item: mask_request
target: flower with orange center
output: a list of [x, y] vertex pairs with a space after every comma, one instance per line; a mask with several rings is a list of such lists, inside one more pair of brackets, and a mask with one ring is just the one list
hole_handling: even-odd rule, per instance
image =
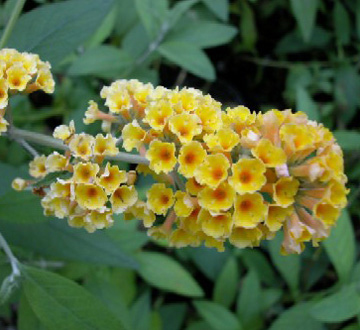
[[48, 156], [47, 157], [45, 162], [45, 166], [48, 172], [54, 172], [64, 170], [66, 167], [68, 162], [66, 157], [62, 155], [55, 151]]
[[290, 123], [281, 126], [279, 133], [280, 133], [280, 138], [284, 145], [286, 151], [289, 156], [296, 152], [307, 150], [311, 151], [316, 149], [315, 143], [316, 137], [316, 128], [312, 126], [305, 124], [300, 124]]
[[53, 93], [54, 91], [55, 83], [49, 67], [43, 66], [45, 67], [40, 68], [37, 74], [36, 81], [35, 79], [35, 84], [37, 88], [42, 90], [46, 93]]
[[224, 239], [221, 238], [217, 239], [211, 236], [209, 236], [202, 232], [201, 232], [197, 235], [200, 235], [200, 237], [203, 241], [205, 246], [209, 248], [216, 248], [218, 252], [224, 252], [225, 250], [224, 243]]
[[23, 66], [21, 62], [15, 62], [6, 72], [7, 76], [7, 80], [9, 88], [15, 90], [22, 91], [26, 88], [27, 84], [31, 79], [31, 77]]
[[229, 152], [240, 142], [240, 138], [239, 135], [229, 128], [220, 128], [216, 133], [212, 134], [208, 134], [204, 136], [204, 140], [211, 151], [220, 151]]
[[203, 185], [207, 185], [213, 188], [215, 188], [222, 182], [227, 178], [230, 165], [229, 160], [222, 154], [215, 154], [206, 156], [203, 162], [195, 169], [194, 174], [197, 182]]
[[208, 95], [200, 99], [199, 106], [196, 108], [194, 113], [200, 118], [203, 127], [203, 131], [209, 132], [213, 132], [221, 128], [222, 123], [221, 114], [221, 104], [213, 99]]
[[213, 189], [210, 187], [206, 187], [198, 193], [198, 201], [200, 206], [208, 210], [213, 213], [218, 213], [227, 210], [232, 207], [235, 197], [235, 191], [233, 187], [226, 182], [222, 182], [217, 188]]
[[281, 177], [274, 185], [274, 192], [273, 197], [276, 203], [281, 206], [283, 207], [287, 207], [294, 203], [296, 194], [297, 194], [298, 190], [300, 184], [298, 180], [293, 177]]
[[127, 211], [132, 213], [136, 218], [143, 221], [143, 223], [144, 227], [149, 228], [152, 226], [156, 219], [154, 212], [150, 210], [147, 206], [145, 202], [138, 200], [132, 207], [127, 210]]
[[116, 146], [117, 141], [115, 137], [108, 133], [105, 137], [101, 134], [97, 134], [95, 139], [94, 146], [94, 155], [99, 156], [114, 156], [120, 152]]
[[95, 182], [96, 176], [99, 171], [99, 166], [98, 164], [89, 162], [85, 163], [80, 162], [76, 164], [75, 164], [73, 169], [74, 169], [72, 180], [75, 183], [91, 183]]
[[226, 213], [215, 215], [213, 215], [205, 209], [201, 209], [201, 210], [198, 216], [198, 222], [200, 223], [202, 231], [207, 235], [216, 238], [226, 237], [230, 235], [233, 225], [233, 221], [231, 213]]
[[184, 145], [180, 148], [179, 157], [178, 155], [179, 166], [178, 170], [184, 177], [189, 178], [193, 177], [196, 169], [203, 161], [207, 155], [206, 152], [199, 142], [193, 141]]
[[97, 179], [97, 183], [104, 189], [107, 194], [112, 194], [120, 185], [121, 184], [127, 182], [127, 178], [126, 171], [120, 170], [118, 166], [116, 165], [111, 166], [110, 163], [107, 163], [103, 174]]
[[151, 102], [148, 106], [145, 111], [145, 115], [144, 122], [148, 123], [151, 127], [152, 128], [159, 131], [163, 131], [166, 125], [168, 120], [173, 113], [173, 110], [171, 104], [168, 100], [162, 99], [155, 102]]
[[147, 152], [146, 153], [146, 157], [150, 162], [149, 167], [158, 174], [161, 172], [167, 173], [171, 171], [174, 167], [177, 161], [175, 154], [175, 144], [173, 143], [162, 142], [158, 140], [153, 140], [150, 144]]
[[199, 101], [199, 97], [203, 96], [202, 95], [201, 91], [198, 90], [193, 88], [184, 88], [180, 90], [181, 91], [175, 90], [170, 92], [169, 98], [171, 102], [176, 110], [177, 113], [182, 113], [183, 111], [187, 112], [191, 112], [195, 110], [197, 108]]
[[179, 228], [174, 230], [171, 234], [169, 238], [169, 245], [173, 247], [181, 248], [182, 247], [191, 246], [195, 247], [200, 245], [200, 239], [195, 235], [189, 232], [184, 230], [184, 229]]
[[66, 198], [71, 196], [71, 188], [72, 182], [64, 181], [66, 180], [56, 179], [58, 180], [50, 184], [50, 194], [56, 197], [62, 197]]
[[147, 204], [148, 208], [157, 214], [165, 215], [170, 207], [174, 204], [174, 196], [173, 192], [171, 188], [166, 188], [165, 184], [161, 183], [156, 183], [146, 192], [147, 200]]
[[187, 193], [180, 191], [176, 191], [175, 195], [176, 201], [174, 206], [174, 210], [177, 216], [182, 217], [187, 217], [190, 215], [194, 208], [194, 203], [193, 203], [191, 198]]
[[245, 194], [236, 196], [234, 205], [235, 209], [233, 217], [234, 221], [234, 225], [237, 227], [249, 228], [253, 228], [257, 226], [261, 222], [265, 220], [267, 214], [268, 208], [264, 201], [263, 197], [260, 193], [256, 193], [252, 194], [247, 193]]
[[[115, 82], [107, 89], [105, 105], [109, 107], [109, 109], [112, 113], [119, 114], [123, 113], [130, 109], [132, 104], [130, 96], [127, 90], [122, 86], [121, 86]], [[100, 93], [103, 95], [104, 97], [104, 93]]]
[[99, 209], [103, 207], [107, 201], [107, 196], [102, 188], [95, 184], [87, 184], [81, 183], [75, 186], [75, 199], [81, 208], [92, 210]]
[[33, 159], [29, 164], [29, 171], [30, 175], [36, 178], [39, 178], [43, 177], [47, 174], [46, 165], [45, 167], [46, 160], [46, 156], [44, 155], [40, 156], [38, 156]]
[[314, 216], [322, 221], [325, 225], [325, 227], [329, 227], [334, 225], [339, 217], [340, 215], [341, 209], [334, 206], [327, 200], [323, 200], [316, 204], [313, 211]]
[[90, 135], [85, 133], [80, 133], [82, 134], [75, 134], [72, 138], [69, 143], [69, 148], [72, 154], [76, 157], [77, 157], [81, 158], [85, 160], [89, 160], [90, 157], [92, 157], [93, 153], [92, 151], [95, 140], [93, 136]]
[[85, 117], [83, 120], [84, 124], [88, 125], [89, 124], [93, 123], [97, 120], [99, 119], [98, 116], [100, 112], [98, 105], [95, 101], [91, 100], [90, 102], [89, 100], [89, 105], [86, 111], [85, 112]]
[[170, 131], [178, 137], [179, 141], [183, 144], [190, 142], [195, 136], [200, 134], [202, 130], [200, 118], [196, 114], [183, 113], [182, 114], [178, 114], [170, 117], [169, 121], [169, 125]]
[[266, 139], [261, 139], [257, 144], [251, 151], [254, 156], [255, 157], [259, 159], [268, 167], [274, 167], [279, 166], [285, 164], [287, 159], [284, 150], [279, 147], [277, 147], [272, 144], [270, 140]]
[[196, 180], [195, 178], [191, 178], [189, 179], [188, 179], [185, 185], [186, 186], [186, 190], [190, 195], [197, 196], [200, 191], [205, 187], [204, 185], [200, 185]]
[[0, 109], [7, 107], [8, 103], [8, 84], [5, 78], [0, 78]]
[[194, 207], [194, 208], [190, 214], [190, 215], [186, 217], [182, 217], [178, 218], [178, 226], [186, 231], [187, 231], [193, 234], [197, 233], [201, 231], [201, 226], [199, 222], [197, 221], [199, 213], [201, 209], [202, 208], [198, 205]]
[[55, 128], [53, 133], [53, 137], [59, 139], [63, 141], [65, 141], [69, 139], [73, 136], [75, 132], [75, 127], [74, 122], [72, 119], [69, 124], [70, 125], [60, 125]]
[[103, 210], [99, 210], [101, 211], [94, 210], [87, 214], [85, 218], [86, 224], [87, 222], [89, 226], [85, 226], [85, 229], [89, 228], [99, 229], [108, 228], [112, 226], [114, 221], [112, 217], [112, 210], [110, 209], [105, 209]]
[[68, 198], [54, 197], [50, 195], [46, 195], [41, 201], [41, 204], [44, 209], [46, 215], [53, 215], [61, 219], [69, 215], [71, 202]]
[[224, 115], [225, 122], [225, 126], [228, 127], [232, 128], [234, 131], [240, 135], [243, 129], [248, 127], [255, 123], [256, 118], [256, 114], [255, 113], [251, 113], [249, 109], [247, 107], [243, 106], [237, 106], [239, 107], [231, 108], [227, 108], [226, 111], [226, 118]]
[[129, 152], [133, 149], [139, 150], [139, 148], [143, 143], [144, 140], [146, 136], [146, 131], [140, 127], [140, 126], [136, 120], [135, 120], [131, 123], [129, 123], [125, 125], [122, 131], [123, 146], [125, 150]]
[[232, 165], [232, 171], [233, 175], [229, 179], [229, 183], [233, 186], [237, 193], [241, 194], [248, 193], [252, 193], [260, 189], [266, 182], [266, 178], [264, 173], [266, 172], [266, 168], [260, 160], [256, 159], [248, 159], [242, 158], [237, 163]]
[[237, 247], [238, 248], [255, 247], [259, 246], [263, 235], [262, 231], [258, 228], [257, 227], [249, 229], [238, 227], [233, 229], [231, 234], [229, 238], [230, 243]]
[[275, 232], [281, 229], [285, 220], [290, 214], [294, 212], [294, 210], [292, 206], [284, 208], [280, 206], [276, 205], [269, 205], [268, 212], [265, 222], [265, 224], [270, 231]]
[[138, 194], [134, 186], [132, 186], [122, 185], [114, 191], [110, 198], [110, 201], [112, 205], [112, 208], [113, 212], [117, 214], [122, 213], [137, 202], [138, 198]]

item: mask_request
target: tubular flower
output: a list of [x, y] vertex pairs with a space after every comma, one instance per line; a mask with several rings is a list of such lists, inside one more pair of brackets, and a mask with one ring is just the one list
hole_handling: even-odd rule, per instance
[[[242, 248], [259, 246], [262, 240], [272, 239], [278, 231], [282, 231], [284, 238], [281, 249], [283, 253], [300, 253], [307, 243], [316, 246], [329, 235], [347, 201], [346, 177], [344, 173], [343, 154], [330, 131], [321, 124], [309, 120], [304, 113], [274, 110], [258, 114], [243, 106], [221, 110], [221, 104], [199, 90], [188, 88], [170, 90], [161, 86], [157, 87], [134, 80], [122, 79], [102, 88], [100, 95], [105, 100], [101, 106], [91, 101], [85, 115], [85, 123], [90, 124], [96, 120], [102, 121], [102, 128], [107, 134], [94, 136], [83, 133], [77, 134], [73, 123], [56, 127], [54, 137], [62, 140], [68, 149], [64, 155], [54, 153], [47, 157], [39, 155], [29, 164], [33, 180], [16, 179], [12, 186], [18, 190], [34, 188], [34, 192], [41, 196], [45, 214], [67, 219], [70, 226], [85, 228], [88, 232], [110, 227], [113, 223], [113, 214], [123, 213], [125, 222], [133, 218], [141, 220], [151, 238], [168, 240], [170, 246], [180, 247], [205, 245], [223, 251], [226, 243]], [[38, 64], [36, 57], [22, 56], [21, 66], [15, 65], [16, 51], [0, 51], [0, 108], [6, 106], [15, 82], [20, 85], [30, 76], [24, 91], [35, 88], [38, 72], [47, 68]], [[130, 151], [136, 150], [144, 158], [135, 170], [127, 173], [111, 162], [111, 158], [119, 156], [117, 147]], [[155, 182], [147, 190], [146, 195], [137, 192], [137, 179], [142, 183], [142, 177], [148, 173]], [[37, 84], [50, 92], [52, 86], [41, 81], [49, 72], [41, 72]], [[61, 177], [55, 179], [47, 173], [59, 172]], [[0, 121], [0, 131], [6, 130], [6, 123]], [[4, 108], [0, 112], [3, 121]], [[100, 111], [99, 106], [108, 110]]]

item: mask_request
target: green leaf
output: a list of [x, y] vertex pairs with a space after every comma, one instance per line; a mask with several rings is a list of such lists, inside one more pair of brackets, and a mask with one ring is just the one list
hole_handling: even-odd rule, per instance
[[360, 138], [360, 132], [344, 130], [338, 130], [333, 132], [336, 139], [339, 144], [342, 148], [342, 149], [347, 151], [356, 150], [360, 149], [360, 142], [359, 144]]
[[146, 291], [136, 300], [132, 306], [131, 311], [132, 322], [133, 324], [132, 330], [150, 330], [151, 314], [150, 298], [150, 294], [149, 291]]
[[169, 22], [170, 27], [172, 27], [176, 25], [176, 24], [183, 15], [195, 4], [200, 0], [184, 0], [182, 1], [177, 3], [173, 6], [169, 12], [167, 21]]
[[333, 14], [334, 16], [334, 21], [335, 35], [338, 42], [343, 45], [347, 45], [350, 41], [350, 36], [351, 31], [350, 20], [349, 16], [345, 8], [341, 3], [340, 1], [336, 1]]
[[267, 312], [271, 307], [279, 301], [283, 293], [284, 292], [280, 289], [274, 288], [267, 288], [269, 289], [264, 289], [262, 292], [262, 301], [261, 305], [263, 312]]
[[284, 256], [280, 254], [280, 249], [283, 238], [282, 233], [278, 233], [275, 238], [271, 241], [269, 243], [270, 256], [275, 266], [282, 276], [288, 285], [291, 290], [293, 295], [296, 295], [298, 292], [299, 279], [300, 271], [300, 255], [292, 255]]
[[242, 329], [242, 328], [236, 316], [223, 306], [219, 304], [213, 302], [207, 301], [194, 301], [193, 303], [195, 307], [198, 312], [211, 327], [215, 330], [238, 330]]
[[50, 61], [52, 65], [56, 64], [82, 44], [94, 33], [109, 11], [113, 2], [112, 0], [70, 0], [66, 1], [42, 6], [21, 16], [12, 32], [10, 39], [7, 46], [14, 48], [20, 51], [26, 51], [39, 54], [42, 59]]
[[184, 303], [170, 303], [172, 304], [168, 304], [161, 306], [159, 311], [161, 316], [163, 326], [163, 330], [178, 330], [182, 329], [182, 325], [186, 314], [187, 308], [186, 304]]
[[215, 70], [211, 62], [207, 56], [202, 50], [195, 46], [189, 43], [183, 42], [177, 42], [171, 41], [163, 43], [159, 46], [158, 51], [166, 58], [170, 61], [178, 65], [187, 70], [191, 73], [200, 77], [211, 81], [215, 79]]
[[323, 322], [334, 323], [342, 322], [347, 320], [357, 315], [360, 311], [360, 297], [357, 291], [356, 284], [352, 284], [350, 285], [344, 286], [337, 292], [333, 294], [322, 299], [311, 308], [311, 313], [314, 318], [318, 320]]
[[254, 47], [257, 39], [257, 31], [255, 23], [255, 19], [253, 11], [251, 7], [246, 1], [242, 1], [241, 4], [241, 13], [240, 28], [242, 40], [242, 43], [245, 48], [246, 49], [253, 50]]
[[31, 306], [37, 316], [48, 329], [65, 330], [77, 330], [96, 329], [119, 330], [124, 329], [122, 324], [100, 301], [79, 285], [59, 275], [46, 271], [29, 267], [23, 268], [25, 277], [24, 286], [25, 294], [28, 300], [31, 301]]
[[308, 91], [304, 88], [300, 86], [299, 85], [296, 89], [296, 110], [299, 111], [306, 113], [311, 120], [319, 121], [320, 120], [320, 116], [318, 108], [318, 106], [314, 100], [311, 97]]
[[310, 311], [311, 305], [308, 303], [301, 303], [294, 306], [281, 313], [279, 317], [273, 322], [269, 329], [270, 330], [305, 330], [303, 329], [310, 330], [324, 330], [323, 326], [320, 322], [316, 320], [310, 315]]
[[8, 191], [12, 190], [11, 185], [12, 181], [17, 177], [19, 177], [26, 176], [26, 172], [20, 169], [5, 163], [0, 162], [0, 172], [2, 173], [6, 173], [6, 175], [3, 175], [1, 179], [0, 191], [0, 195], [2, 195]]
[[185, 26], [170, 34], [166, 40], [166, 42], [183, 42], [187, 43], [192, 44], [201, 48], [207, 48], [217, 46], [228, 43], [237, 33], [237, 29], [232, 26], [225, 24], [218, 23], [211, 21], [195, 21], [197, 22], [186, 24]]
[[166, 18], [168, 14], [168, 4], [167, 0], [135, 0], [136, 6], [137, 11], [141, 21], [145, 28], [147, 33], [151, 40], [154, 40], [156, 37], [164, 27], [163, 25]]
[[24, 292], [21, 296], [19, 305], [18, 314], [17, 326], [19, 330], [45, 330], [45, 329], [38, 318], [35, 314]]
[[9, 244], [21, 247], [47, 257], [58, 258], [92, 263], [109, 265], [130, 268], [137, 268], [138, 264], [133, 257], [122, 251], [121, 247], [108, 237], [105, 232], [100, 231], [90, 234], [83, 230], [69, 227], [65, 220], [53, 219], [40, 224], [22, 224], [10, 223], [0, 219], [0, 225], [2, 233]]
[[229, 12], [229, 1], [227, 0], [203, 0], [204, 3], [212, 13], [220, 19], [224, 21], [226, 21], [228, 20]]
[[355, 15], [356, 32], [357, 34], [358, 39], [360, 39], [360, 0], [356, 0]]
[[59, 179], [65, 180], [70, 178], [72, 175], [70, 172], [66, 171], [59, 171], [57, 172], [53, 172], [48, 174], [43, 178], [36, 182], [37, 183], [32, 184], [32, 187], [37, 188], [43, 187], [44, 186], [48, 186], [52, 183], [56, 181]]
[[224, 305], [226, 307], [230, 307], [234, 301], [237, 291], [239, 276], [238, 266], [235, 257], [229, 258], [222, 271], [217, 279], [215, 283], [213, 298], [214, 302]]
[[40, 198], [29, 191], [10, 191], [3, 195], [0, 200], [0, 218], [5, 221], [16, 224], [24, 224], [45, 222], [49, 219], [44, 216], [42, 208], [40, 204]]
[[355, 239], [353, 227], [347, 210], [345, 208], [342, 213], [337, 222], [336, 227], [332, 229], [330, 237], [325, 240], [323, 244], [324, 244], [327, 253], [338, 274], [340, 280], [345, 281], [349, 278], [354, 265], [356, 248], [355, 243]]
[[141, 277], [155, 287], [182, 295], [187, 296], [200, 297], [204, 295], [203, 291], [196, 281], [192, 277], [181, 265], [171, 258], [162, 254], [153, 252], [142, 252], [138, 254], [138, 258], [140, 265], [139, 273]]
[[68, 74], [74, 76], [92, 75], [103, 78], [115, 78], [120, 76], [129, 66], [133, 65], [132, 57], [125, 51], [109, 45], [101, 45], [99, 46], [88, 50], [74, 61], [68, 70]]
[[246, 276], [243, 281], [239, 294], [237, 304], [237, 314], [243, 325], [245, 329], [261, 329], [263, 324], [262, 315], [262, 304], [258, 302], [263, 301], [260, 283], [257, 273], [254, 271], [250, 271]]
[[290, 0], [291, 8], [294, 16], [300, 29], [304, 41], [309, 41], [315, 24], [317, 11], [318, 7], [318, 0], [300, 0], [302, 1], [294, 0]]

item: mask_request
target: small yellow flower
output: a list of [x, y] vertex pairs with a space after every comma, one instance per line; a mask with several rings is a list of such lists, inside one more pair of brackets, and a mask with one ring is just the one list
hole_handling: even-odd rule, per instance
[[200, 239], [195, 235], [183, 229], [179, 228], [172, 232], [169, 238], [169, 245], [173, 247], [181, 248], [182, 247], [191, 246], [195, 247], [200, 245]]
[[91, 100], [89, 101], [89, 105], [86, 111], [85, 112], [85, 117], [83, 120], [84, 124], [88, 125], [89, 124], [94, 123], [97, 119], [98, 121], [98, 115], [100, 112], [98, 105], [95, 101]]
[[206, 152], [199, 142], [193, 141], [187, 144], [182, 146], [180, 149], [178, 160], [180, 165], [178, 171], [187, 178], [190, 178], [194, 176], [194, 173], [197, 167], [202, 163], [206, 156]]
[[20, 62], [15, 62], [6, 72], [8, 85], [10, 89], [21, 91], [25, 90], [27, 83], [31, 80], [31, 76], [28, 74], [26, 70]]
[[7, 107], [8, 103], [8, 84], [5, 78], [0, 78], [0, 109], [3, 109]]
[[196, 108], [194, 113], [200, 118], [204, 131], [209, 132], [213, 132], [221, 128], [222, 123], [221, 114], [221, 104], [213, 99], [208, 95], [201, 99], [198, 107]]
[[138, 194], [134, 186], [132, 186], [122, 185], [114, 191], [110, 198], [111, 203], [113, 212], [117, 214], [122, 213], [127, 209], [135, 204], [138, 199]]
[[191, 178], [189, 179], [188, 179], [185, 186], [186, 186], [186, 190], [190, 195], [197, 196], [200, 191], [205, 187], [204, 185], [200, 185], [196, 180], [195, 178]]
[[143, 143], [144, 140], [146, 136], [146, 131], [139, 126], [138, 122], [135, 120], [131, 123], [129, 123], [125, 125], [122, 131], [123, 146], [125, 150], [129, 152], [133, 149], [139, 150], [139, 148]]
[[55, 151], [48, 156], [47, 157], [45, 162], [45, 166], [48, 173], [52, 172], [61, 171], [65, 169], [67, 165], [67, 158], [64, 156]]
[[53, 137], [59, 139], [63, 141], [65, 141], [72, 137], [75, 133], [75, 127], [74, 122], [72, 119], [67, 127], [67, 125], [60, 125], [56, 127], [53, 133]]
[[41, 204], [44, 209], [46, 215], [54, 215], [59, 218], [62, 219], [67, 216], [69, 215], [70, 209], [70, 200], [67, 198], [55, 197], [48, 195], [47, 195], [41, 200]]
[[83, 228], [85, 227], [88, 232], [91, 233], [95, 231], [95, 228], [90, 227], [86, 221], [85, 216], [86, 215], [70, 215], [68, 219], [68, 224], [70, 227], [77, 228]]
[[114, 156], [120, 152], [116, 146], [117, 141], [115, 137], [108, 133], [105, 137], [101, 134], [97, 134], [95, 138], [94, 149], [94, 155], [99, 156]]
[[294, 211], [292, 206], [284, 208], [280, 206], [276, 205], [269, 205], [268, 212], [265, 222], [266, 225], [269, 230], [273, 232], [280, 230], [283, 225], [283, 224], [286, 219], [290, 214], [294, 212]]
[[207, 235], [216, 238], [226, 237], [230, 235], [232, 228], [233, 224], [233, 220], [231, 214], [227, 213], [215, 215], [213, 215], [205, 209], [201, 209], [201, 210], [198, 216], [198, 221], [201, 225], [201, 230]]
[[202, 94], [199, 90], [192, 88], [184, 88], [180, 90], [181, 91], [175, 90], [170, 92], [169, 98], [174, 107], [178, 113], [182, 113], [183, 111], [187, 112], [191, 112], [195, 110], [197, 107], [199, 103], [199, 98], [200, 98]]
[[204, 140], [211, 151], [218, 151], [231, 152], [232, 149], [240, 142], [240, 138], [239, 135], [229, 128], [221, 128], [214, 134], [208, 134], [204, 136]]
[[295, 200], [294, 198], [298, 191], [299, 186], [300, 184], [298, 180], [293, 177], [282, 177], [275, 183], [274, 188], [274, 193], [273, 197], [277, 204], [283, 207], [287, 207], [292, 204], [293, 204]]
[[255, 148], [252, 149], [252, 153], [255, 157], [259, 159], [268, 167], [274, 167], [279, 166], [285, 163], [287, 159], [284, 150], [279, 147], [274, 146], [268, 139], [261, 139], [258, 143]]
[[132, 207], [127, 210], [132, 213], [136, 218], [143, 221], [143, 223], [144, 227], [149, 228], [152, 226], [156, 219], [154, 212], [150, 210], [147, 206], [145, 202], [138, 200]]
[[82, 134], [74, 134], [74, 135], [69, 144], [69, 148], [73, 156], [81, 158], [85, 160], [89, 160], [90, 156], [91, 158], [93, 154], [93, 152], [92, 152], [95, 140], [94, 137], [85, 133], [80, 133]]
[[182, 217], [187, 217], [190, 215], [194, 208], [194, 204], [191, 199], [189, 195], [187, 193], [180, 191], [176, 191], [175, 195], [176, 201], [174, 206], [174, 210], [177, 216]]
[[[95, 227], [93, 228], [98, 229], [108, 228], [112, 226], [114, 221], [113, 221], [111, 209], [105, 209], [103, 210], [99, 210], [101, 211], [94, 210], [87, 214], [85, 220], [87, 223], [91, 224], [91, 227]], [[86, 230], [86, 225], [85, 228]]]
[[237, 106], [239, 107], [231, 108], [227, 108], [226, 111], [226, 117], [224, 117], [225, 121], [225, 126], [228, 127], [232, 128], [234, 131], [240, 135], [243, 129], [248, 127], [255, 123], [256, 118], [256, 114], [255, 113], [251, 113], [249, 109], [247, 107], [243, 106]]
[[209, 236], [204, 233], [203, 232], [202, 238], [206, 247], [212, 248], [216, 248], [218, 252], [223, 252], [225, 251], [224, 242], [222, 239], [217, 239], [211, 236]]
[[200, 118], [196, 114], [183, 113], [179, 114], [170, 117], [169, 121], [169, 125], [170, 131], [178, 137], [179, 141], [183, 144], [191, 142], [194, 137], [195, 136], [200, 134], [202, 130]]
[[148, 190], [146, 194], [147, 198], [147, 204], [148, 208], [157, 214], [160, 214], [165, 215], [170, 207], [172, 206], [174, 202], [174, 198], [172, 189], [170, 188], [166, 188], [165, 184], [161, 183], [156, 183]]
[[198, 199], [200, 206], [214, 213], [218, 213], [227, 210], [232, 207], [235, 197], [235, 192], [234, 188], [230, 186], [227, 182], [222, 182], [224, 183], [219, 184], [217, 188], [213, 189], [210, 187], [206, 187], [200, 191], [198, 195]]
[[75, 190], [75, 198], [81, 208], [92, 210], [99, 209], [103, 207], [107, 201], [107, 196], [102, 188], [95, 184], [81, 184], [76, 185]]
[[237, 247], [238, 248], [255, 247], [259, 246], [263, 235], [262, 231], [258, 228], [257, 227], [249, 229], [239, 227], [235, 228], [234, 228], [229, 238], [230, 243]]
[[127, 180], [126, 171], [120, 170], [119, 169], [117, 165], [115, 165], [111, 166], [110, 163], [107, 163], [104, 173], [98, 178], [97, 183], [104, 189], [107, 194], [110, 194], [114, 192], [120, 185], [121, 184], [126, 182]]
[[54, 92], [55, 83], [53, 79], [53, 77], [49, 68], [44, 67], [39, 70], [35, 81], [35, 85], [46, 93], [50, 94]]
[[162, 99], [155, 102], [151, 102], [148, 106], [145, 111], [146, 116], [145, 114], [144, 122], [148, 123], [151, 127], [152, 128], [159, 131], [163, 131], [166, 125], [168, 120], [173, 113], [173, 110], [169, 101], [164, 99]]
[[215, 189], [222, 181], [226, 180], [230, 166], [229, 160], [222, 154], [216, 154], [214, 155], [208, 155], [204, 160], [195, 170], [194, 174], [195, 174], [196, 181], [202, 185], [207, 185]]
[[329, 196], [328, 198], [330, 203], [335, 206], [339, 206], [339, 207], [343, 208], [347, 205], [347, 200], [346, 196], [349, 192], [349, 189], [346, 189], [345, 185], [339, 181], [334, 179], [329, 182], [328, 194]]
[[333, 226], [340, 215], [340, 211], [342, 210], [334, 206], [326, 200], [325, 200], [316, 204], [314, 208], [313, 213], [314, 214], [316, 218], [320, 219], [325, 225], [327, 227]]
[[267, 212], [267, 207], [261, 194], [259, 193], [249, 194], [248, 193], [241, 195], [237, 195], [235, 201], [235, 211], [233, 216], [234, 220], [234, 225], [237, 227], [249, 228], [253, 228], [257, 226], [257, 224], [265, 220]]
[[7, 127], [9, 124], [4, 118], [0, 116], [0, 134], [7, 131]]
[[232, 171], [233, 175], [229, 179], [229, 183], [233, 186], [237, 193], [241, 194], [248, 193], [252, 193], [258, 190], [266, 183], [266, 179], [265, 174], [266, 168], [261, 160], [255, 159], [247, 159], [243, 158], [245, 159], [240, 159], [237, 163], [232, 165]]
[[199, 222], [197, 221], [199, 213], [201, 209], [201, 207], [197, 205], [190, 214], [190, 215], [186, 217], [182, 217], [178, 218], [179, 226], [179, 228], [181, 228], [190, 233], [195, 234], [201, 231], [201, 226]]
[[308, 149], [312, 150], [315, 149], [316, 129], [315, 127], [305, 124], [301, 124], [289, 123], [281, 126], [280, 131], [280, 137], [286, 148], [289, 155], [290, 154], [298, 151], [302, 151]]
[[45, 176], [47, 173], [46, 167], [45, 164], [46, 160], [46, 156], [44, 155], [40, 156], [38, 156], [33, 159], [29, 164], [29, 171], [30, 175], [36, 178], [40, 178]]
[[85, 163], [80, 162], [76, 164], [75, 164], [73, 169], [74, 169], [72, 180], [75, 183], [91, 183], [95, 182], [95, 180], [96, 176], [99, 171], [99, 166], [98, 164], [89, 162]]
[[51, 191], [50, 194], [56, 197], [60, 197], [67, 198], [71, 196], [71, 188], [72, 182], [65, 181], [60, 179], [56, 179], [58, 180], [52, 183], [51, 183], [50, 187]]
[[[129, 94], [127, 90], [115, 82], [110, 87], [109, 86], [107, 91], [105, 105], [109, 107], [109, 109], [112, 113], [119, 114], [120, 114], [130, 109], [131, 105], [131, 99]], [[103, 98], [103, 93], [102, 96]]]
[[174, 143], [162, 142], [158, 140], [153, 140], [150, 144], [148, 150], [146, 154], [146, 158], [150, 161], [149, 167], [158, 174], [161, 172], [167, 173], [171, 171], [174, 167], [177, 161], [175, 154], [175, 147]]
[[21, 178], [15, 178], [12, 182], [11, 186], [12, 186], [13, 189], [17, 191], [21, 191], [25, 189], [28, 185], [26, 181]]

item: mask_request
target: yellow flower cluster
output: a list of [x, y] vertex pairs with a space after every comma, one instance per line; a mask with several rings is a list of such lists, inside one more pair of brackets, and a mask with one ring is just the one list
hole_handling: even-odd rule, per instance
[[38, 90], [42, 90], [47, 93], [53, 93], [55, 84], [50, 69], [50, 63], [41, 61], [38, 55], [24, 52], [23, 54], [13, 49], [1, 49], [0, 52], [0, 134], [7, 131], [8, 122], [4, 118], [5, 113], [8, 103], [9, 94], [18, 93], [16, 92], [30, 93]]
[[[259, 246], [262, 240], [273, 238], [278, 231], [282, 230], [284, 234], [282, 253], [300, 253], [304, 248], [304, 242], [311, 242], [315, 246], [327, 236], [347, 202], [346, 177], [344, 173], [342, 152], [330, 131], [322, 125], [308, 119], [304, 113], [274, 110], [257, 114], [242, 106], [222, 110], [220, 103], [196, 89], [188, 88], [170, 90], [163, 87], [157, 87], [134, 80], [119, 80], [102, 89], [100, 95], [109, 111], [100, 110], [98, 103], [90, 101], [83, 121], [87, 124], [100, 120], [107, 135], [90, 136], [84, 133], [76, 134], [73, 124], [60, 126], [55, 129], [54, 136], [64, 141], [70, 149], [64, 156], [55, 153], [35, 159], [30, 165], [30, 174], [37, 179], [52, 171], [66, 171], [72, 173], [70, 178], [57, 180], [41, 191], [44, 195], [42, 201], [46, 214], [53, 214], [58, 217], [68, 217], [70, 226], [85, 227], [88, 231], [111, 226], [113, 213], [123, 213], [125, 221], [134, 218], [141, 220], [153, 239], [167, 239], [171, 246], [179, 247], [204, 245], [223, 251], [226, 241], [239, 248]], [[128, 152], [134, 149], [148, 160], [148, 165], [140, 164], [137, 168], [137, 173], [152, 175], [156, 182], [147, 191], [145, 200], [139, 200], [134, 184], [136, 173], [127, 173], [105, 161], [108, 156], [116, 155], [118, 143]], [[22, 190], [26, 184], [18, 179], [13, 186]], [[108, 132], [122, 132], [118, 140]]]

